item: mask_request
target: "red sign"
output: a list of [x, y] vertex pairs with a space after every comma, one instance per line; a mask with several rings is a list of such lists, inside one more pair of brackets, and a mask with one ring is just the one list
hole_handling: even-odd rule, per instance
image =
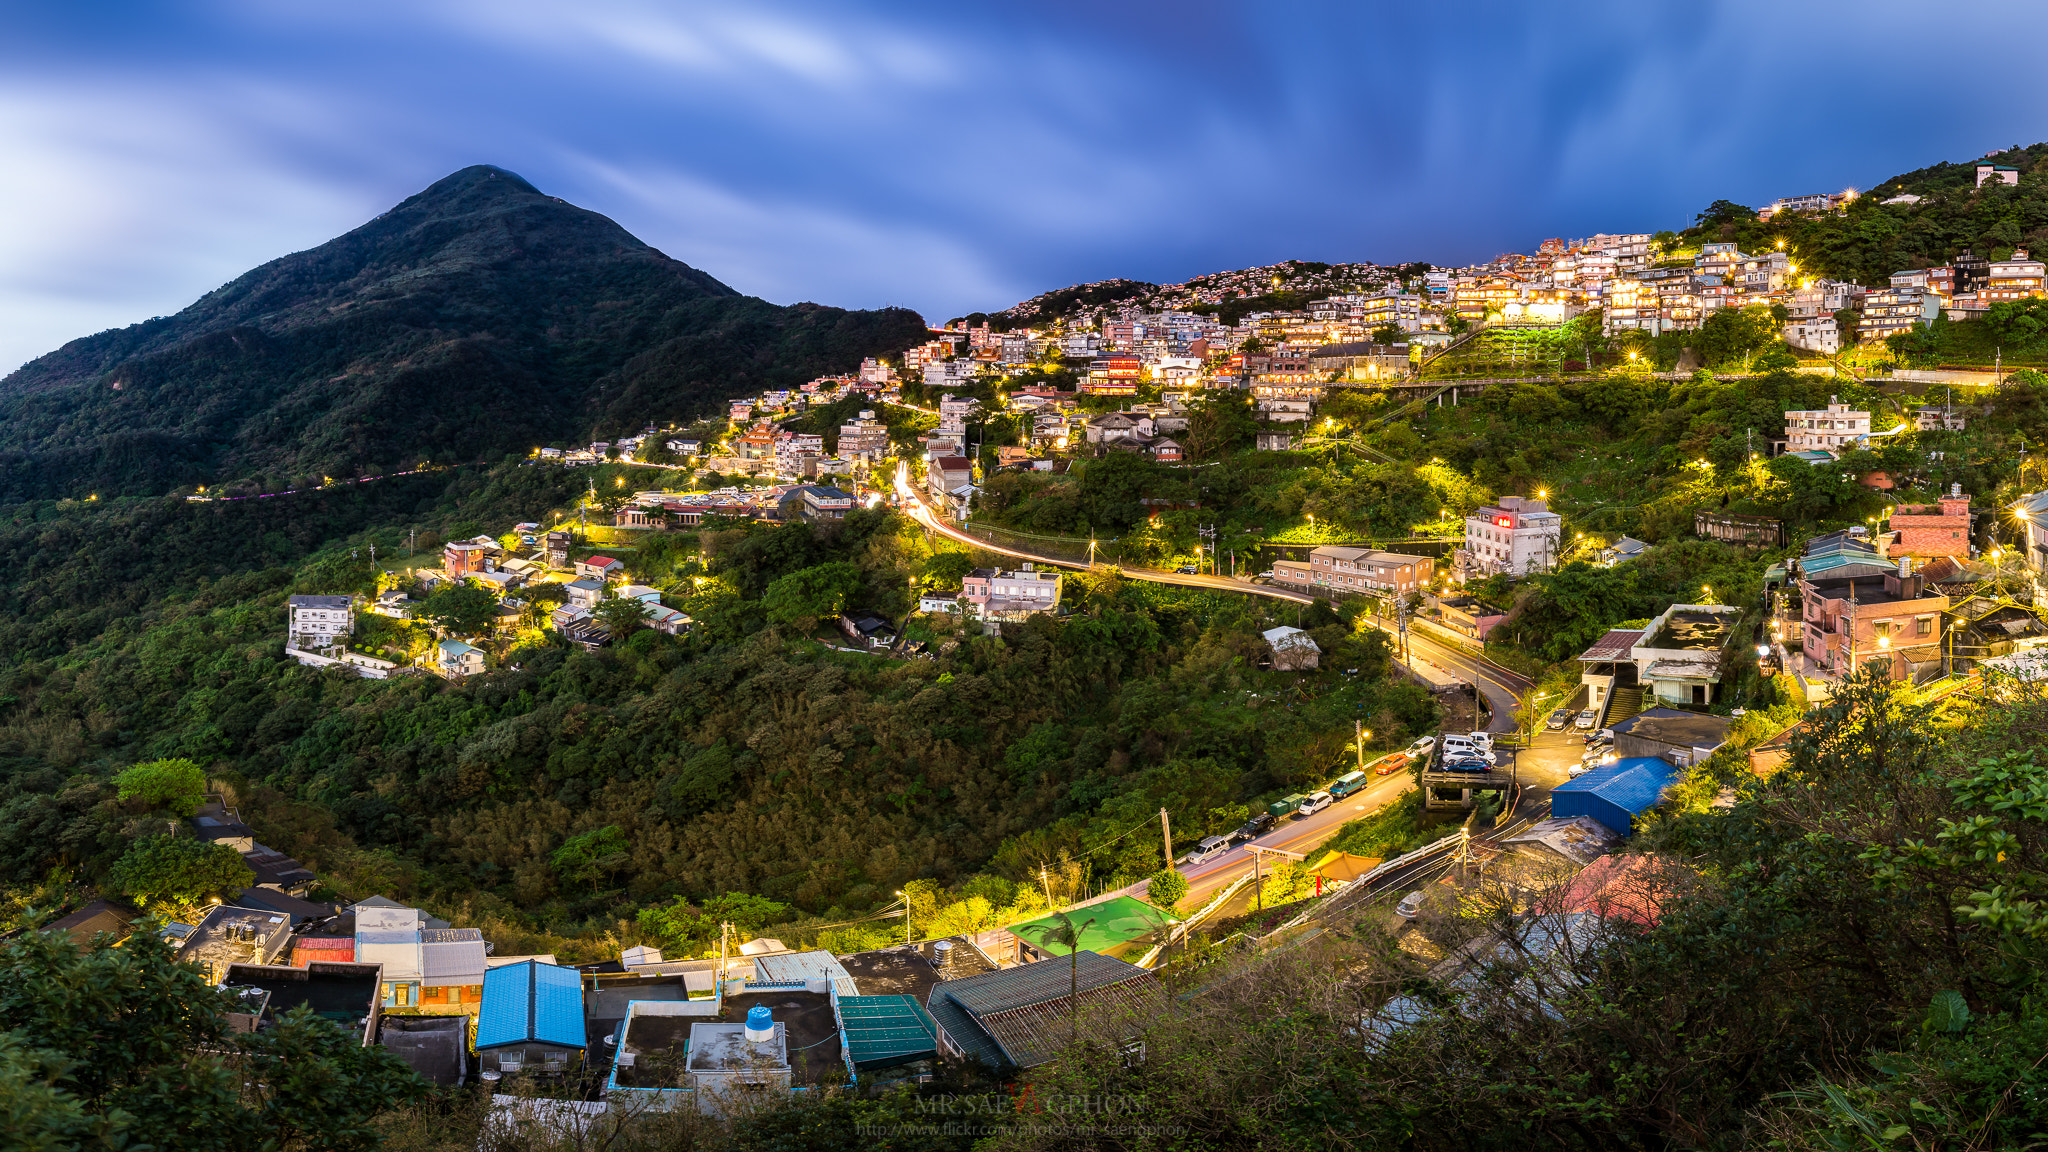
[[1513, 528], [1513, 519], [1504, 517], [1496, 519], [1496, 525], [1505, 528]]

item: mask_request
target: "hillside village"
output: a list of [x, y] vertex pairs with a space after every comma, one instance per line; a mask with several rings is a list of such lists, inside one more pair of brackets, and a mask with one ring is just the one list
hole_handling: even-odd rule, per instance
[[[798, 711], [663, 755], [663, 780], [570, 781], [491, 832], [534, 859], [464, 865], [558, 912], [601, 885], [630, 919], [587, 915], [572, 937], [389, 889], [352, 891], [262, 839], [231, 783], [182, 758], [129, 769], [178, 779], [164, 794], [127, 783], [101, 806], [212, 861], [198, 887], [107, 893], [37, 929], [156, 942], [231, 996], [234, 1031], [268, 1035], [301, 1005], [441, 1087], [479, 1086], [498, 1120], [600, 1133], [607, 1121], [675, 1112], [726, 1118], [846, 1090], [1095, 1075], [1138, 1092], [1156, 1022], [1221, 1011], [1243, 1025], [1224, 976], [1309, 964], [1315, 993], [1359, 997], [1325, 1013], [1362, 1061], [1478, 1017], [1492, 973], [1564, 980], [1519, 1002], [1539, 1015], [1597, 979], [1603, 951], [1655, 928], [1736, 849], [1702, 827], [1765, 794], [1804, 804], [1791, 781], [1840, 751], [1848, 725], [1898, 710], [1955, 738], [2001, 708], [2033, 715], [2048, 668], [2048, 475], [2006, 444], [2022, 402], [2048, 401], [2048, 376], [2002, 363], [1913, 366], [1933, 325], [1989, 325], [2048, 295], [2048, 267], [2021, 248], [1904, 270], [1877, 287], [1803, 273], [1794, 246], [1747, 253], [1707, 221], [1691, 232], [1561, 238], [1472, 267], [1285, 264], [1160, 285], [1104, 281], [932, 327], [915, 346], [797, 386], [730, 397], [709, 417], [534, 448], [499, 470], [573, 495], [547, 511], [468, 503], [458, 539], [417, 535], [261, 590], [264, 644], [233, 659], [289, 661], [277, 681], [492, 703], [467, 720], [496, 743], [419, 775], [433, 804], [488, 796], [537, 694], [601, 668], [682, 682], [688, 661], [776, 659], [802, 705], [852, 712], [850, 678], [946, 732], [932, 760], [965, 759], [1002, 694], [995, 671], [1064, 686], [997, 766], [1060, 830], [1010, 827], [993, 863], [917, 867], [877, 850], [825, 887], [789, 873], [752, 892], [639, 885], [626, 810], [660, 814], [667, 850], [753, 851], [710, 815], [742, 794], [741, 769]], [[822, 552], [752, 573], [774, 653], [708, 623], [707, 606], [741, 599], [728, 550], [776, 534], [820, 543], [874, 524], [918, 544], [884, 596], [857, 561]], [[1121, 664], [1032, 665], [1072, 636], [1158, 676], [1114, 721], [1140, 736], [1101, 758], [1132, 773], [1059, 781], [1044, 766], [1087, 739], [1061, 727], [1138, 675]], [[806, 803], [843, 786], [837, 756], [898, 739], [866, 714], [805, 735]], [[905, 752], [915, 782], [858, 801], [863, 817], [966, 828], [917, 810], [921, 798], [977, 790]], [[1287, 750], [1287, 774], [1228, 776], [1225, 749], [1288, 725], [1318, 730]], [[1787, 197], [1742, 224], [1838, 216], [1857, 195]], [[680, 696], [637, 699], [615, 730], [693, 714]], [[397, 811], [398, 777], [362, 771], [359, 810]], [[1192, 683], [1198, 754], [1162, 753]], [[530, 743], [519, 754], [550, 791], [574, 773]], [[592, 699], [564, 694], [547, 717], [581, 734]], [[2018, 187], [2017, 170], [1986, 162], [1976, 184]]]

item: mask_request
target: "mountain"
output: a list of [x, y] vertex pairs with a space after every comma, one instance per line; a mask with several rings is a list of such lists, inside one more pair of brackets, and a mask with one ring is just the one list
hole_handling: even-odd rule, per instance
[[863, 357], [895, 352], [924, 338], [923, 320], [909, 310], [850, 311], [807, 304], [782, 307], [745, 295], [647, 245], [607, 218], [543, 193], [508, 170], [476, 165], [457, 172], [332, 242], [264, 264], [173, 315], [73, 341], [0, 380], [0, 501], [96, 493], [162, 493], [182, 485], [372, 474], [427, 461], [478, 460], [699, 415], [730, 396], [855, 368]]

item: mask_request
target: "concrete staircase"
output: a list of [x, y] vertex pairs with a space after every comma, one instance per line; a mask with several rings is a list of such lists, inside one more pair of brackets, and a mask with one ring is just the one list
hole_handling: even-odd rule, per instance
[[1644, 710], [1643, 691], [1641, 687], [1614, 688], [1610, 693], [1601, 727], [1611, 727], [1638, 714]]

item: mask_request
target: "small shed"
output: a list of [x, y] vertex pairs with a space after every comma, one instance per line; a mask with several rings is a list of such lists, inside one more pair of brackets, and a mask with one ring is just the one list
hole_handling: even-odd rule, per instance
[[1304, 630], [1288, 626], [1281, 626], [1261, 633], [1273, 652], [1272, 668], [1276, 671], [1294, 671], [1316, 669], [1319, 665], [1320, 649]]
[[1657, 757], [1633, 757], [1594, 770], [1554, 788], [1551, 794], [1552, 818], [1588, 817], [1623, 837], [1632, 834], [1634, 817], [1657, 804], [1666, 790], [1683, 775], [1683, 769]]
[[515, 1071], [533, 1060], [551, 1068], [564, 1068], [585, 1046], [581, 975], [576, 969], [529, 961], [493, 968], [484, 974], [482, 999], [474, 1045], [482, 1061], [500, 1071]]
[[1703, 761], [1725, 743], [1734, 721], [1730, 718], [1666, 707], [1658, 705], [1613, 726], [1616, 751], [1623, 758], [1661, 757], [1674, 763], [1696, 764]]

